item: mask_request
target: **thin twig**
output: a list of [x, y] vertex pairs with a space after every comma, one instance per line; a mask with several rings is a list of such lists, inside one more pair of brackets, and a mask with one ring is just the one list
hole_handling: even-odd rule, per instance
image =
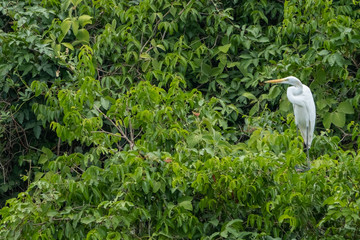
[[178, 16], [179, 16], [184, 12], [187, 7], [192, 1], [193, 0], [190, 0], [183, 9], [179, 12]]
[[123, 128], [121, 128], [111, 119], [104, 113], [98, 108], [95, 106], [93, 107], [99, 112], [103, 114], [106, 119], [110, 121], [113, 125], [120, 133], [122, 138], [124, 138], [130, 145], [130, 150], [132, 150], [134, 145], [134, 144], [126, 135], [122, 129]]

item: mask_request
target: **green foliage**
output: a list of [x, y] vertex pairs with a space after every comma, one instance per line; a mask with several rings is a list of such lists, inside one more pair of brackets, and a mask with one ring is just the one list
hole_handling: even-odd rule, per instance
[[[261, 239], [326, 239], [333, 238], [354, 239], [360, 235], [359, 158], [359, 65], [360, 33], [358, 1], [296, 0], [279, 1], [157, 0], [127, 1], [49, 0], [19, 1], [5, 0], [0, 5], [0, 135], [1, 199], [8, 199], [1, 210], [0, 239], [7, 239]], [[301, 137], [297, 136], [291, 107], [281, 86], [263, 86], [264, 79], [296, 75], [313, 90], [318, 116], [315, 136], [310, 152], [312, 170], [302, 173], [295, 172], [295, 166], [306, 162]]]
[[[0, 234], [2, 238], [15, 238], [20, 231], [22, 237], [35, 238], [107, 238], [114, 237], [129, 239], [140, 237], [166, 239], [170, 238], [219, 239], [236, 239], [247, 236], [261, 238], [266, 236], [276, 238], [326, 238], [338, 235], [353, 238], [359, 234], [359, 205], [358, 201], [359, 169], [359, 155], [355, 156], [353, 152], [336, 149], [338, 139], [325, 136], [318, 137], [315, 146], [329, 145], [328, 151], [314, 160], [310, 171], [298, 174], [293, 166], [304, 161], [306, 156], [299, 147], [301, 140], [296, 137], [294, 122], [289, 118], [290, 127], [284, 134], [260, 128], [253, 131], [247, 144], [242, 143], [234, 146], [217, 144], [223, 151], [214, 151], [215, 147], [210, 148], [183, 146], [173, 153], [162, 151], [150, 151], [138, 141], [133, 150], [123, 151], [108, 154], [108, 159], [102, 160], [96, 146], [86, 153], [75, 153], [54, 158], [52, 152], [44, 148], [41, 163], [47, 172], [31, 183], [30, 188], [16, 199], [8, 200], [7, 205], [1, 211], [3, 218]], [[314, 153], [319, 155], [323, 148], [313, 148]], [[204, 142], [212, 143], [208, 137], [204, 137]]]

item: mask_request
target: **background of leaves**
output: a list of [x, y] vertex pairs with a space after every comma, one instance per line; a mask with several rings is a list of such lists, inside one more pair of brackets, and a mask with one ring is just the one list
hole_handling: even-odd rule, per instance
[[[359, 106], [359, 53], [360, 37], [359, 2], [345, 0], [263, 1], [184, 1], [150, 0], [138, 1], [36, 0], [32, 1], [3, 1], [0, 6], [0, 124], [1, 198], [2, 202], [0, 236], [6, 238], [62, 239], [66, 238], [91, 239], [178, 238], [182, 239], [301, 238], [353, 238], [359, 235]], [[294, 166], [305, 161], [300, 138], [296, 136], [291, 106], [287, 100], [284, 86], [263, 86], [262, 81], [290, 75], [297, 76], [312, 89], [317, 109], [316, 137], [312, 149], [313, 169], [301, 175], [294, 171]]]

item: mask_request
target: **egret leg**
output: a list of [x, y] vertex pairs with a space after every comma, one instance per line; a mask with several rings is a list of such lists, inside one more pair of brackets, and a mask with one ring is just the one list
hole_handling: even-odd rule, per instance
[[[303, 172], [304, 171], [303, 167], [302, 167], [298, 165], [296, 165], [295, 168], [296, 171], [299, 172]], [[296, 125], [297, 138], [298, 140], [299, 135], [298, 131], [299, 131], [298, 125]]]
[[298, 140], [299, 135], [298, 130], [299, 132], [299, 129], [297, 125], [296, 126], [297, 138]]
[[309, 149], [308, 146], [306, 150], [307, 158], [307, 163], [308, 169], [310, 169], [310, 165], [309, 154]]
[[308, 169], [310, 169], [310, 165], [309, 152], [309, 143], [308, 145], [309, 141], [309, 126], [307, 126], [307, 140], [306, 149], [307, 159], [307, 163]]
[[[310, 168], [309, 152], [309, 148], [307, 143], [309, 143], [309, 128], [307, 125], [307, 130], [306, 143], [304, 138], [307, 160], [307, 167], [303, 167], [298, 165], [295, 166], [295, 170], [298, 172], [304, 172], [309, 170]], [[297, 135], [298, 133], [298, 127], [297, 129]]]

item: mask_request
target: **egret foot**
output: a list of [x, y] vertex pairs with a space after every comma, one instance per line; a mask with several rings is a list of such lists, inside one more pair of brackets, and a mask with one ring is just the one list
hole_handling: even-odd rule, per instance
[[310, 166], [306, 166], [296, 165], [295, 168], [296, 171], [299, 172], [305, 172], [309, 170], [310, 170]]

